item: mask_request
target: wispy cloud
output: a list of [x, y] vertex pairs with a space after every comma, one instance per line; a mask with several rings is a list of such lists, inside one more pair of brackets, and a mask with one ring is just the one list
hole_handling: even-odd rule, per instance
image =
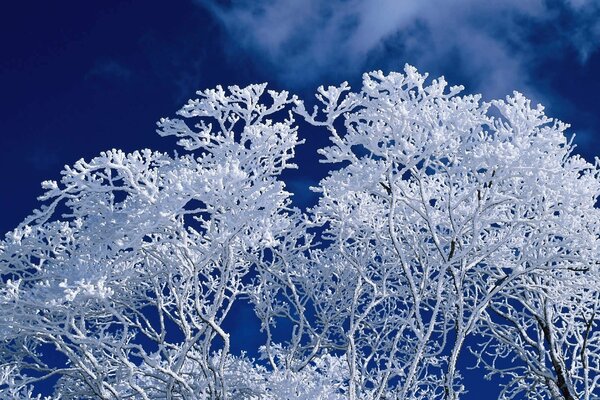
[[89, 70], [85, 76], [86, 79], [97, 77], [108, 78], [122, 80], [129, 80], [133, 76], [133, 72], [127, 67], [121, 63], [115, 60], [107, 59], [109, 60], [102, 60], [95, 63], [93, 67]]
[[43, 172], [52, 171], [60, 166], [60, 158], [58, 153], [53, 149], [48, 148], [38, 145], [31, 149], [29, 153], [25, 158], [25, 160], [31, 167], [37, 171]]
[[318, 82], [348, 77], [370, 68], [398, 69], [407, 62], [438, 75], [450, 70], [470, 85], [469, 89], [483, 92], [487, 97], [504, 95], [516, 88], [536, 95], [540, 85], [530, 85], [538, 66], [565, 51], [576, 53], [583, 64], [600, 45], [600, 3], [594, 0], [514, 0], [492, 1], [470, 0], [382, 0], [374, 1], [352, 0], [232, 0], [226, 6], [211, 0], [196, 0], [215, 15], [239, 50], [256, 54], [277, 80], [296, 87], [311, 86]]

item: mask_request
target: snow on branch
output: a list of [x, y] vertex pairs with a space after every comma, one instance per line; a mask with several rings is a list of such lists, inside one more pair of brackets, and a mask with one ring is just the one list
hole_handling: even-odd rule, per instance
[[[64, 168], [60, 182], [44, 181], [40, 207], [0, 241], [0, 398], [42, 399], [39, 388], [52, 382], [50, 399], [458, 399], [470, 389], [464, 377], [470, 367], [482, 369], [501, 387], [500, 399], [594, 399], [600, 395], [600, 275], [599, 266], [600, 214], [596, 204], [600, 191], [599, 168], [573, 153], [574, 145], [564, 137], [569, 125], [548, 117], [517, 91], [505, 99], [482, 103], [480, 95], [463, 95], [461, 86], [449, 87], [443, 77], [432, 80], [409, 65], [400, 73], [365, 73], [361, 89], [353, 91], [348, 84], [317, 88], [317, 105], [309, 113], [303, 100], [284, 91], [267, 90], [266, 84], [203, 90], [177, 112], [179, 118], [162, 118], [157, 125], [160, 136], [175, 136], [185, 152], [171, 155], [146, 149], [130, 153], [112, 149]], [[321, 161], [330, 164], [329, 174], [313, 189], [319, 193], [318, 203], [308, 211], [294, 208], [281, 173], [291, 167], [299, 140], [297, 117], [328, 133], [332, 144], [319, 150]], [[247, 326], [262, 343], [258, 348], [245, 347], [228, 327], [242, 307], [249, 307], [256, 322]]]

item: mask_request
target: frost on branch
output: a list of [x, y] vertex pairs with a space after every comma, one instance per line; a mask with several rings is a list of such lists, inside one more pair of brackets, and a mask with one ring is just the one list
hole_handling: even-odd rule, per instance
[[[535, 387], [538, 398], [548, 398], [561, 381], [569, 363], [572, 384], [561, 390], [566, 399], [598, 393], [598, 371], [590, 359], [598, 360], [598, 354], [589, 347], [598, 334], [592, 301], [571, 317], [579, 323], [562, 323], [544, 333], [544, 326], [556, 323], [555, 314], [564, 315], [578, 296], [597, 296], [598, 210], [594, 207], [600, 188], [597, 167], [572, 154], [572, 147], [564, 136], [565, 124], [546, 118], [540, 105], [535, 109], [519, 92], [503, 101], [482, 103], [479, 96], [458, 96], [459, 86], [447, 90], [443, 77], [426, 85], [426, 76], [407, 66], [404, 74], [375, 72], [365, 75], [361, 92], [354, 93], [345, 85], [318, 90], [323, 113], [308, 114], [300, 101], [296, 110], [315, 124], [328, 128], [333, 144], [321, 151], [325, 162], [346, 164], [333, 172], [316, 189], [323, 195], [311, 214], [314, 223], [326, 227], [324, 235], [331, 244], [316, 253], [334, 268], [352, 276], [341, 281], [348, 293], [337, 308], [345, 327], [337, 346], [344, 348], [350, 370], [349, 393], [359, 399], [371, 388], [382, 394], [391, 391], [400, 398], [456, 398], [464, 389], [457, 373], [466, 338], [480, 333], [490, 338], [488, 348], [514, 345], [499, 355], [493, 351], [478, 353], [493, 373], [501, 373], [498, 357], [514, 360], [521, 369], [513, 375], [516, 381], [543, 382]], [[519, 330], [511, 330], [516, 318], [500, 320], [493, 310], [503, 307], [514, 307], [526, 321], [517, 321], [554, 338], [538, 341], [538, 349], [544, 369], [534, 368], [533, 360], [522, 355], [518, 342]], [[580, 354], [588, 325], [590, 329], [585, 364]], [[539, 313], [541, 298], [550, 308], [548, 316]], [[506, 399], [515, 393], [511, 386], [502, 393]], [[331, 303], [329, 295], [321, 295], [321, 303]], [[554, 364], [547, 359], [554, 350], [557, 354]], [[551, 300], [550, 293], [563, 293], [561, 298]], [[519, 392], [527, 391], [535, 386], [521, 385]]]
[[[249, 291], [248, 273], [257, 254], [284, 239], [294, 223], [288, 194], [278, 176], [283, 169], [294, 166], [289, 163], [298, 140], [292, 117], [276, 122], [265, 118], [292, 100], [284, 93], [269, 92], [275, 104], [268, 109], [256, 104], [265, 86], [253, 86], [192, 103], [180, 112], [187, 117], [202, 116], [224, 128], [203, 136], [215, 144], [203, 147], [200, 153], [173, 157], [147, 150], [127, 154], [113, 149], [89, 161], [80, 160], [72, 167], [66, 167], [60, 183], [45, 182], [44, 205], [5, 238], [1, 245], [0, 262], [3, 284], [0, 310], [3, 365], [19, 365], [9, 389], [27, 386], [47, 376], [61, 376], [56, 390], [65, 398], [156, 398], [173, 396], [222, 398], [227, 391], [225, 379], [230, 340], [222, 325], [235, 301]], [[191, 362], [204, 377], [205, 388], [198, 394], [183, 367]], [[67, 360], [59, 371], [40, 355], [42, 347], [60, 353]], [[184, 122], [162, 120], [162, 134], [174, 134], [172, 124], [182, 127]], [[159, 394], [147, 387], [159, 384]], [[234, 124], [239, 117], [245, 124]]]
[[[158, 133], [177, 137], [185, 155], [171, 155], [145, 150], [128, 154], [114, 149], [64, 169], [61, 182], [44, 182], [43, 205], [0, 242], [0, 394], [14, 398], [36, 398], [39, 382], [57, 378], [52, 398], [151, 399], [457, 399], [469, 388], [463, 378], [470, 367], [483, 368], [502, 385], [501, 399], [592, 399], [600, 394], [600, 360], [598, 243], [600, 228], [596, 203], [600, 190], [599, 167], [573, 154], [573, 145], [565, 138], [566, 125], [545, 116], [542, 106], [535, 107], [520, 93], [488, 104], [475, 95], [461, 95], [462, 87], [448, 87], [443, 78], [430, 81], [409, 65], [402, 73], [365, 73], [361, 90], [354, 93], [347, 84], [317, 89], [318, 106], [307, 112], [304, 102], [286, 92], [266, 91], [266, 84], [201, 91], [178, 112], [181, 119], [160, 119]], [[299, 141], [295, 115], [328, 132], [332, 144], [318, 152], [331, 171], [315, 189], [320, 195], [317, 206], [305, 211], [294, 209], [280, 175], [291, 163]], [[255, 332], [265, 340], [260, 349], [246, 348], [247, 354], [231, 354], [235, 332], [228, 332], [224, 323], [239, 302], [250, 302], [260, 323]]]

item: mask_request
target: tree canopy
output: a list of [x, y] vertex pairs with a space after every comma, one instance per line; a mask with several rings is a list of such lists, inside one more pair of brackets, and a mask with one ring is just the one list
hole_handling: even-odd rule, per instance
[[[448, 87], [443, 77], [432, 81], [409, 65], [402, 73], [365, 73], [361, 90], [354, 93], [347, 84], [317, 89], [318, 104], [310, 111], [299, 97], [266, 89], [266, 84], [203, 90], [179, 110], [177, 118], [162, 118], [157, 133], [178, 138], [181, 153], [166, 154], [145, 149], [128, 154], [114, 149], [64, 168], [60, 182], [44, 181], [41, 205], [0, 243], [0, 394], [9, 398], [44, 398], [36, 391], [41, 382], [52, 382], [52, 399], [457, 399], [470, 388], [463, 382], [469, 367], [485, 369], [495, 385], [502, 385], [501, 399], [594, 399], [600, 395], [600, 333], [596, 311], [600, 305], [598, 166], [573, 153], [574, 145], [564, 136], [568, 125], [550, 118], [518, 92], [503, 100], [482, 101], [480, 95], [462, 95], [463, 87]], [[313, 190], [319, 194], [318, 203], [305, 211], [294, 207], [281, 172], [292, 167], [299, 140], [297, 118], [328, 132], [331, 144], [318, 152], [331, 171]], [[224, 322], [241, 302], [251, 304], [264, 345], [235, 355]], [[470, 353], [474, 366], [462, 362]]]

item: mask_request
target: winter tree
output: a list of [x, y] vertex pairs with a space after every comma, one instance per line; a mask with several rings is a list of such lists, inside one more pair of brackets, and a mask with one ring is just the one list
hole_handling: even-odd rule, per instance
[[[144, 150], [128, 154], [114, 149], [64, 169], [60, 182], [46, 181], [41, 206], [0, 242], [0, 393], [7, 398], [42, 398], [36, 391], [41, 382], [55, 381], [53, 399], [457, 399], [470, 388], [463, 381], [470, 368], [485, 369], [494, 386], [502, 385], [501, 399], [592, 399], [600, 397], [600, 331], [599, 212], [595, 206], [600, 190], [599, 168], [573, 153], [574, 145], [565, 137], [566, 124], [546, 117], [541, 106], [534, 107], [518, 92], [503, 100], [483, 102], [479, 96], [461, 95], [462, 87], [448, 88], [443, 78], [431, 81], [408, 65], [402, 73], [365, 73], [361, 90], [353, 93], [347, 84], [318, 89], [315, 109], [307, 110], [302, 100], [285, 92], [266, 91], [266, 84], [201, 91], [179, 111], [179, 119], [160, 119], [158, 133], [178, 138], [184, 154], [167, 154]], [[330, 135], [331, 145], [318, 151], [331, 171], [313, 190], [319, 194], [317, 205], [304, 211], [294, 207], [281, 175], [286, 168], [296, 168], [292, 160], [300, 141], [295, 118], [302, 118]], [[251, 303], [265, 344], [235, 355], [224, 323], [238, 302]]]

